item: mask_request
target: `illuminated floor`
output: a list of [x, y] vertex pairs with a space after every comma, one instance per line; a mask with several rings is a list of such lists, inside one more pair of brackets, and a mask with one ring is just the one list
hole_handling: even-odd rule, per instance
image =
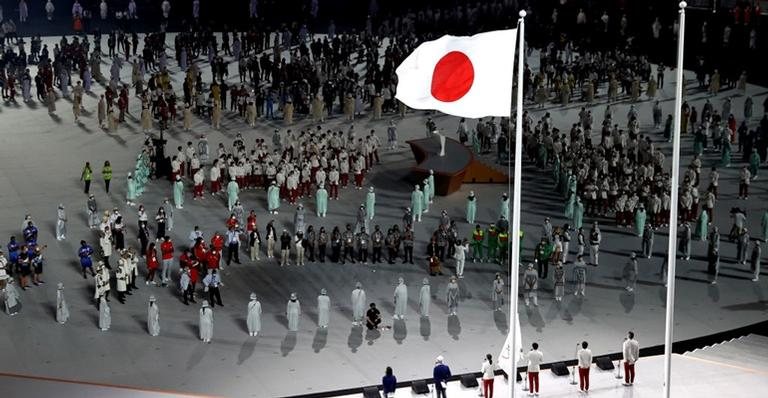
[[[112, 196], [106, 196], [97, 171], [92, 189], [102, 209], [118, 206], [126, 217], [128, 242], [136, 242], [136, 213], [124, 207], [125, 173], [131, 168], [144, 136], [134, 118], [115, 135], [102, 132], [95, 121], [96, 99], [88, 96], [82, 125], [73, 125], [70, 102], [59, 99], [57, 115], [49, 117], [41, 103], [0, 106], [0, 122], [7, 127], [0, 135], [0, 204], [0, 221], [4, 236], [17, 233], [25, 212], [31, 213], [39, 225], [41, 242], [48, 243], [46, 285], [22, 292], [23, 310], [17, 317], [0, 316], [0, 351], [11, 360], [0, 362], [0, 372], [13, 373], [222, 396], [285, 396], [378, 383], [385, 366], [391, 365], [401, 380], [430, 377], [433, 358], [442, 353], [455, 373], [476, 372], [485, 353], [498, 353], [509, 327], [507, 312], [492, 312], [490, 301], [491, 280], [498, 266], [467, 264], [458, 319], [446, 317], [445, 292], [447, 276], [432, 278], [433, 309], [429, 320], [416, 317], [417, 290], [426, 274], [423, 258], [416, 266], [311, 265], [282, 269], [266, 262], [229, 267], [224, 276], [224, 309], [217, 308], [213, 343], [206, 346], [197, 340], [197, 308], [182, 306], [173, 288], [142, 288], [124, 306], [112, 300], [113, 326], [103, 334], [96, 327], [97, 312], [91, 303], [92, 281], [80, 278], [75, 252], [80, 239], [96, 240], [85, 224], [85, 199], [78, 181], [83, 162], [89, 159], [98, 171], [104, 160], [111, 160], [115, 173]], [[666, 241], [657, 234], [655, 259], [641, 262], [640, 284], [634, 296], [625, 295], [617, 278], [628, 250], [639, 247], [639, 241], [626, 232], [606, 227], [603, 259], [599, 268], [590, 270], [586, 299], [567, 297], [561, 307], [552, 304], [549, 282], [543, 282], [539, 308], [521, 312], [524, 345], [540, 341], [547, 361], [572, 358], [574, 342], [589, 339], [596, 354], [618, 351], [624, 332], [634, 328], [643, 347], [662, 343], [665, 291], [657, 275]], [[718, 286], [707, 285], [700, 256], [704, 247], [697, 241], [692, 265], [680, 265], [675, 339], [690, 338], [763, 320], [766, 314], [765, 279], [755, 285], [733, 264], [726, 263]], [[349, 293], [358, 279], [364, 284], [370, 301], [378, 302], [387, 323], [391, 323], [393, 287], [399, 275], [404, 275], [410, 287], [409, 319], [379, 336], [350, 326]], [[377, 220], [384, 226], [399, 222], [411, 188], [402, 181], [413, 161], [405, 145], [386, 155], [370, 181], [378, 190]], [[526, 170], [523, 187], [525, 257], [536, 242], [543, 217], [549, 214], [558, 225], [562, 209], [543, 174]], [[498, 197], [503, 187], [474, 185], [448, 198], [439, 198], [416, 232], [421, 241], [436, 227], [439, 210], [445, 208], [454, 219], [463, 220], [465, 195], [473, 188], [481, 201], [477, 220], [485, 225], [497, 219]], [[188, 196], [185, 210], [177, 212], [172, 238], [183, 243], [193, 225], [200, 225], [209, 237], [214, 229], [221, 229], [227, 213], [222, 200], [191, 201]], [[219, 142], [230, 143], [239, 130], [250, 140], [256, 137], [270, 139], [275, 123], [260, 124], [255, 132], [238, 120], [226, 119], [221, 132], [211, 132], [203, 120], [196, 123], [191, 134], [172, 129], [166, 136], [172, 149], [205, 132], [213, 148]], [[363, 192], [346, 190], [340, 202], [331, 202], [326, 225], [354, 222], [352, 210], [363, 201]], [[264, 308], [264, 329], [258, 338], [249, 338], [244, 329], [245, 306], [251, 290], [260, 295]], [[287, 333], [283, 313], [289, 293], [298, 292], [303, 308], [300, 331], [295, 335]], [[327, 288], [332, 301], [331, 327], [324, 333], [316, 328], [315, 298], [321, 288]], [[72, 317], [66, 326], [57, 325], [53, 319], [56, 281], [64, 281]], [[149, 294], [157, 295], [161, 313], [161, 336], [152, 339], [145, 330], [146, 305]], [[423, 135], [425, 115], [415, 112], [399, 123], [400, 142]], [[56, 204], [65, 203], [70, 217], [68, 241], [56, 242], [53, 236]], [[171, 191], [167, 182], [152, 183], [142, 200], [151, 214]], [[246, 209], [256, 208], [262, 226], [266, 223], [264, 191], [246, 191], [242, 196]], [[735, 202], [734, 170], [722, 172], [723, 209]], [[563, 130], [577, 114], [579, 106], [566, 110], [551, 110]], [[374, 127], [383, 138], [385, 122], [356, 121], [358, 135]], [[276, 219], [279, 226], [292, 227], [293, 212], [284, 205]], [[437, 125], [450, 133], [456, 128], [456, 118], [436, 117]], [[763, 204], [752, 199], [738, 202], [756, 215]], [[753, 199], [766, 194], [764, 178], [753, 184]], [[650, 102], [637, 105], [644, 122], [650, 119]], [[621, 124], [628, 105], [616, 106], [616, 121]], [[724, 213], [716, 220], [723, 230], [729, 225]], [[131, 113], [139, 114], [137, 99], [131, 97]], [[734, 252], [731, 244], [723, 243], [724, 256]], [[668, 75], [665, 98], [670, 96], [672, 80]], [[732, 109], [740, 109], [742, 99], [736, 98]], [[318, 225], [318, 220], [309, 214], [307, 223]], [[665, 112], [671, 111], [671, 101], [664, 101]], [[469, 226], [462, 222], [462, 233], [469, 234]], [[333, 118], [329, 126], [346, 125]], [[130, 70], [124, 67], [123, 78], [128, 81]], [[750, 93], [762, 93], [761, 89], [750, 86]], [[749, 220], [755, 230], [759, 219]], [[593, 112], [602, 115], [601, 105]]]

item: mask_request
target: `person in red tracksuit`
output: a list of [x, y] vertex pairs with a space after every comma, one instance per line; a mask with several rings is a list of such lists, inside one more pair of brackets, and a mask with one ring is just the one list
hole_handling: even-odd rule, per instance
[[155, 273], [159, 266], [159, 262], [157, 257], [156, 246], [153, 241], [149, 246], [146, 255], [146, 260], [148, 273], [147, 276], [146, 284], [150, 284], [156, 285], [156, 282], [154, 280]]
[[227, 219], [226, 224], [227, 229], [234, 228], [236, 228], [238, 225], [238, 221], [235, 215], [234, 214], [230, 214], [232, 215]]
[[179, 265], [180, 269], [188, 268], [186, 269], [188, 269], [192, 267], [193, 261], [190, 249], [186, 248], [182, 253], [179, 258]]
[[254, 210], [251, 210], [247, 218], [246, 223], [246, 230], [249, 234], [252, 231], [257, 229], [257, 218]]
[[205, 263], [207, 257], [208, 249], [205, 242], [202, 238], [198, 238], [195, 243], [193, 247], [193, 254], [195, 259], [201, 263]]
[[174, 250], [174, 246], [169, 236], [165, 236], [163, 241], [160, 245], [162, 260], [161, 282], [163, 287], [167, 286], [167, 283], [170, 281], [171, 269], [173, 265]]
[[[214, 250], [218, 252], [219, 260], [221, 256], [221, 253], [223, 253], [224, 241], [224, 237], [220, 234], [218, 232], [215, 232], [211, 239], [211, 247], [213, 252]], [[217, 264], [216, 268], [219, 268], [220, 264], [219, 262], [215, 263]]]
[[199, 269], [200, 263], [197, 261], [193, 261], [192, 265], [189, 269], [190, 284], [190, 288], [192, 292], [192, 296], [191, 300], [194, 304], [195, 301], [194, 298], [194, 294], [196, 285], [199, 281]]
[[221, 251], [216, 249], [212, 249], [208, 254], [207, 256], [206, 263], [208, 269], [218, 269], [220, 265], [221, 255]]

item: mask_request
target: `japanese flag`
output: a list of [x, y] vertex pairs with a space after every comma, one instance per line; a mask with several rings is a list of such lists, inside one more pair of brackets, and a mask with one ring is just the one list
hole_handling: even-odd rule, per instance
[[396, 98], [411, 108], [420, 109], [434, 109], [450, 115], [471, 118], [490, 116], [510, 116], [516, 36], [516, 29], [487, 32], [468, 37], [461, 37], [446, 35], [437, 40], [422, 43], [397, 68], [398, 81]]

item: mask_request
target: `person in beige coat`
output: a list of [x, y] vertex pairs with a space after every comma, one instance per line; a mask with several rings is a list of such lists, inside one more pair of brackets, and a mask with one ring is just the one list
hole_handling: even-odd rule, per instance
[[718, 70], [716, 68], [712, 74], [711, 73], [709, 87], [708, 91], [710, 95], [717, 95], [719, 92], [721, 84], [720, 83], [720, 74]]
[[219, 102], [218, 101], [214, 101], [214, 105], [212, 111], [211, 120], [212, 124], [212, 128], [217, 130], [220, 129], [220, 124], [222, 115], [221, 114], [221, 107]]
[[74, 119], [75, 124], [79, 123], [79, 119], [81, 112], [81, 108], [80, 104], [76, 99], [72, 101], [72, 108]]
[[657, 87], [657, 83], [655, 79], [650, 79], [647, 86], [646, 95], [648, 99], [652, 99], [656, 97]]
[[323, 103], [322, 96], [318, 93], [314, 98], [311, 105], [311, 110], [312, 118], [314, 122], [324, 122], [324, 107]]
[[344, 100], [343, 108], [343, 112], [345, 116], [345, 120], [348, 121], [353, 121], [354, 117], [354, 98], [353, 98], [351, 93], [347, 93], [347, 94]]
[[585, 100], [588, 104], [592, 104], [594, 101], [594, 87], [591, 81], [587, 80], [584, 84], [584, 89], [583, 87], [584, 92]]
[[99, 125], [102, 129], [105, 125], [106, 115], [106, 102], [104, 96], [105, 95], [101, 95], [98, 104], [97, 114]]
[[183, 125], [184, 131], [189, 131], [191, 130], [192, 118], [192, 112], [191, 108], [189, 104], [185, 104], [185, 106], [183, 112]]
[[52, 88], [50, 88], [47, 93], [46, 99], [46, 103], [48, 110], [48, 114], [52, 114], [56, 112], [56, 107], [55, 103], [56, 99], [56, 95]]
[[293, 124], [293, 120], [294, 106], [292, 102], [292, 100], [288, 99], [283, 108], [284, 122], [287, 125], [291, 125]]
[[73, 99], [72, 104], [73, 108], [73, 112], [75, 123], [79, 123], [79, 118], [81, 114], [82, 105], [82, 101], [84, 90], [80, 81], [78, 81], [73, 91]]
[[142, 106], [141, 117], [141, 125], [143, 132], [148, 133], [152, 128], [152, 121], [148, 104], [146, 104]]
[[382, 118], [383, 99], [380, 93], [376, 93], [376, 94], [373, 99], [372, 103], [373, 113], [373, 118], [374, 120], [378, 120]]
[[246, 107], [246, 114], [247, 122], [250, 127], [255, 127], [256, 117], [257, 117], [257, 113], [256, 106], [250, 99]]
[[111, 108], [108, 113], [108, 130], [113, 133], [117, 131], [119, 120], [118, 116], [119, 115], [114, 112], [114, 108]]
[[631, 83], [630, 96], [631, 101], [635, 102], [638, 101], [641, 94], [640, 91], [640, 81], [638, 77], [635, 77]]

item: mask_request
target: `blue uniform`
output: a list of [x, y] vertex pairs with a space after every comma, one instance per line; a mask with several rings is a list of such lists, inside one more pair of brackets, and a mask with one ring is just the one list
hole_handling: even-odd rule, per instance
[[78, 253], [80, 260], [81, 267], [86, 268], [92, 268], [92, 261], [91, 256], [94, 252], [92, 247], [88, 245], [80, 246]]
[[32, 246], [36, 245], [36, 241], [38, 236], [38, 230], [33, 224], [32, 226], [28, 226], [23, 230], [23, 234], [25, 241], [27, 244]]
[[19, 253], [19, 246], [17, 242], [15, 241], [9, 241], [9, 242], [7, 246], [9, 263], [12, 265], [16, 265], [18, 263]]

